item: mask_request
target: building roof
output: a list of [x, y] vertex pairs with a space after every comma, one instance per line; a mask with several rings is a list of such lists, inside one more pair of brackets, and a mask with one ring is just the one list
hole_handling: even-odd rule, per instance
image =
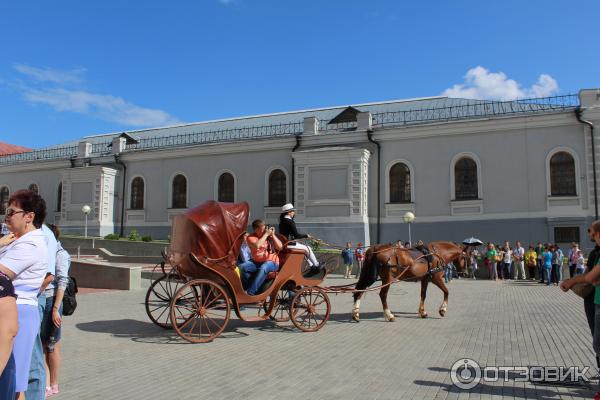
[[337, 132], [356, 129], [356, 122], [345, 116], [351, 111], [372, 112], [374, 129], [479, 118], [492, 118], [510, 115], [563, 112], [574, 108], [580, 104], [577, 94], [543, 98], [503, 101], [497, 101], [440, 97], [430, 97], [359, 104], [248, 116], [129, 131], [86, 136], [79, 140], [26, 153], [16, 156], [0, 157], [0, 165], [12, 164], [16, 162], [76, 157], [78, 142], [83, 140], [92, 143], [92, 157], [110, 153], [111, 142], [114, 137], [125, 135], [138, 143], [127, 142], [126, 151], [136, 151], [152, 149], [179, 147], [212, 143], [271, 138], [301, 134], [304, 128], [303, 123], [305, 117], [316, 117], [319, 121], [319, 132]]
[[2, 156], [27, 152], [32, 150], [32, 149], [24, 147], [3, 142], [0, 142], [0, 156]]

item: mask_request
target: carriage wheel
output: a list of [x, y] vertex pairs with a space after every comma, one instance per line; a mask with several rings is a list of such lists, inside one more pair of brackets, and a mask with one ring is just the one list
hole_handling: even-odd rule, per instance
[[[275, 299], [275, 304], [269, 318], [277, 322], [285, 322], [289, 321], [290, 308], [292, 296], [294, 292], [284, 288], [283, 288], [276, 292]], [[272, 302], [273, 295], [270, 295], [263, 305], [264, 311], [267, 312], [270, 306], [271, 300]]]
[[169, 329], [172, 328], [170, 313], [171, 300], [183, 282], [173, 275], [163, 275], [152, 283], [147, 292], [145, 299], [145, 307], [147, 314], [153, 323], [165, 329]]
[[320, 287], [305, 287], [296, 293], [292, 300], [290, 311], [291, 320], [296, 327], [301, 330], [307, 332], [313, 332], [318, 330], [328, 321], [330, 314], [330, 302], [327, 294]]
[[209, 280], [197, 279], [187, 283], [178, 290], [171, 302], [170, 318], [176, 323], [174, 328], [178, 335], [189, 342], [196, 343], [208, 342], [220, 335], [229, 321], [230, 313], [230, 302], [226, 291], [219, 285]]

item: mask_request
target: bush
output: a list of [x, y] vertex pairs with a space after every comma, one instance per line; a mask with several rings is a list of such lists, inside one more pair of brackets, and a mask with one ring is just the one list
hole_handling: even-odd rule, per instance
[[133, 241], [140, 241], [141, 239], [141, 235], [139, 234], [137, 230], [132, 230], [128, 236], [128, 240]]
[[141, 239], [144, 242], [150, 242], [152, 241], [152, 237], [149, 235], [144, 235], [146, 236], [142, 236]]
[[105, 237], [104, 235], [104, 239], [111, 240], [119, 240], [120, 237], [119, 234], [113, 233], [109, 234], [108, 233]]

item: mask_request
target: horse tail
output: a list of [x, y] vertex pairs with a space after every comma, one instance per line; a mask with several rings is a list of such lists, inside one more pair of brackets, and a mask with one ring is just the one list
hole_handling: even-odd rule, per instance
[[356, 284], [356, 290], [363, 290], [370, 286], [377, 280], [378, 270], [379, 263], [377, 259], [377, 255], [368, 250], [365, 256], [365, 258], [359, 279]]

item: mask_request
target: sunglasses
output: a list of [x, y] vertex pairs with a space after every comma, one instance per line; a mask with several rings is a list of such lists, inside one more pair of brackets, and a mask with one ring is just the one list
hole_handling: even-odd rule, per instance
[[7, 208], [6, 211], [6, 217], [11, 217], [15, 215], [15, 214], [24, 213], [28, 213], [28, 211], [22, 210], [16, 210], [9, 208]]

